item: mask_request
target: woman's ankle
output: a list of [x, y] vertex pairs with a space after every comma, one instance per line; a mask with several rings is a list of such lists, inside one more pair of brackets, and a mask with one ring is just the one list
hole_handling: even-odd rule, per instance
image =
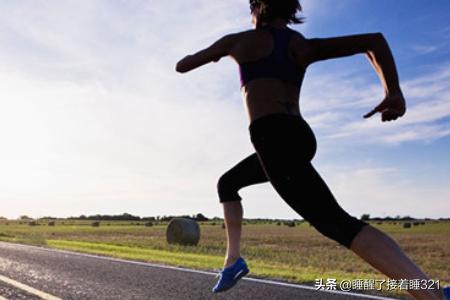
[[234, 255], [232, 256], [226, 256], [225, 259], [224, 266], [225, 268], [230, 266], [234, 264], [240, 256], [241, 255]]

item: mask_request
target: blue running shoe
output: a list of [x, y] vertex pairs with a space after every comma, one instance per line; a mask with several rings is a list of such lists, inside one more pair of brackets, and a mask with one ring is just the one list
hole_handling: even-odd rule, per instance
[[236, 262], [232, 265], [228, 267], [221, 270], [216, 277], [220, 277], [217, 283], [212, 290], [214, 294], [215, 293], [222, 292], [227, 290], [234, 286], [241, 278], [249, 273], [248, 267], [245, 261], [242, 257], [239, 257]]
[[445, 286], [447, 287], [444, 287], [442, 291], [443, 291], [444, 297], [445, 297], [444, 300], [450, 300], [450, 286]]

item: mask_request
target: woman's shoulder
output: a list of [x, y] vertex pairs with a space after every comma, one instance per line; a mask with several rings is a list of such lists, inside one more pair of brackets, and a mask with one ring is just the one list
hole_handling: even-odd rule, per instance
[[288, 27], [288, 30], [290, 30], [296, 38], [304, 40], [306, 40], [305, 36], [300, 32], [294, 29]]
[[248, 29], [250, 30], [246, 30], [234, 33], [237, 37], [241, 37], [242, 38], [247, 37], [251, 35], [253, 35], [261, 31], [258, 29]]
[[[233, 41], [233, 43], [245, 42], [246, 43], [258, 40], [262, 33], [267, 33], [267, 28], [263, 27], [260, 28], [252, 29], [226, 34], [222, 39]], [[287, 27], [285, 30], [292, 32], [293, 39], [298, 43], [303, 44], [307, 41], [307, 40], [302, 33], [291, 28]]]
[[227, 34], [223, 36], [220, 40], [225, 41], [227, 41], [234, 44], [240, 44], [241, 42], [245, 42], [249, 40], [251, 40], [255, 37], [257, 37], [259, 31], [256, 29], [249, 29], [251, 30], [246, 30]]

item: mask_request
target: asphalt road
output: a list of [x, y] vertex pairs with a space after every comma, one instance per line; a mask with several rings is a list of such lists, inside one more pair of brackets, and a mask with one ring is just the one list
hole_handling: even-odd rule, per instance
[[0, 242], [0, 300], [9, 299], [47, 299], [51, 300], [66, 299], [106, 299], [110, 300], [143, 299], [244, 299], [330, 299], [334, 300], [383, 299], [389, 299], [379, 297], [355, 295], [351, 293], [320, 291], [316, 291], [313, 287], [309, 287], [247, 277], [243, 279], [232, 289], [226, 292], [218, 294], [212, 294], [211, 289], [216, 282], [215, 273], [159, 265], [128, 261], [58, 250]]

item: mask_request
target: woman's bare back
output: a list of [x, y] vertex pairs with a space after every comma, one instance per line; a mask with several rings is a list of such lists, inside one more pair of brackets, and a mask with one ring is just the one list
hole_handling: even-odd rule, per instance
[[[241, 88], [242, 95], [249, 118], [250, 122], [265, 115], [276, 113], [283, 113], [296, 115], [300, 115], [299, 104], [299, 100], [300, 88], [291, 82], [285, 81], [275, 78], [259, 78], [250, 81]], [[235, 45], [230, 52], [230, 56], [239, 64], [256, 61], [268, 57], [274, 48], [274, 41], [271, 33], [266, 30], [260, 29], [256, 29], [243, 32], [238, 34]], [[289, 42], [287, 55], [292, 62], [295, 65], [304, 72], [306, 67], [302, 55], [305, 51], [305, 46], [304, 39], [299, 33], [293, 34]]]

